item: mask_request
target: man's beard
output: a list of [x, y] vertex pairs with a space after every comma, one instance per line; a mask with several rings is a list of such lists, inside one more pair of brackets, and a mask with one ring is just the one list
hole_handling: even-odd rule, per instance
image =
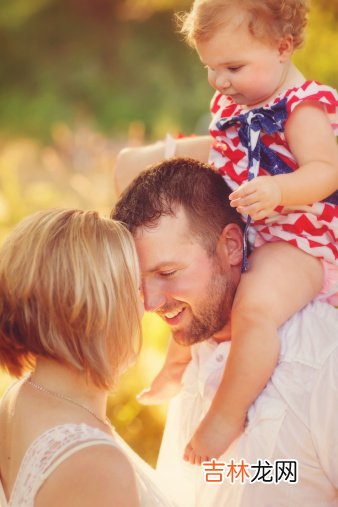
[[176, 342], [182, 345], [191, 345], [195, 343], [201, 342], [212, 337], [216, 333], [223, 329], [229, 320], [233, 301], [236, 288], [231, 278], [229, 271], [226, 273], [216, 256], [215, 259], [215, 266], [208, 285], [205, 290], [200, 302], [197, 314], [191, 314], [191, 320], [188, 326], [180, 330], [172, 329], [173, 337]]

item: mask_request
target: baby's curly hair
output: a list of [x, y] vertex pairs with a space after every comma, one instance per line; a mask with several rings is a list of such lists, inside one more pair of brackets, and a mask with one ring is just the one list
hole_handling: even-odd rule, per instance
[[309, 0], [195, 0], [190, 11], [177, 14], [179, 29], [188, 44], [194, 48], [196, 41], [207, 40], [214, 34], [215, 30], [225, 24], [228, 19], [235, 17], [239, 10], [247, 15], [249, 31], [253, 36], [262, 40], [273, 41], [287, 35], [292, 35], [294, 49], [301, 47], [304, 40], [304, 29], [307, 23], [307, 16], [309, 8]]

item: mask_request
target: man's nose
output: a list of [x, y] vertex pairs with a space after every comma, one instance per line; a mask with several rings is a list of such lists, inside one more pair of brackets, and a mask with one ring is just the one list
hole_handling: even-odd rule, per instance
[[153, 281], [143, 281], [142, 285], [141, 296], [144, 303], [144, 307], [145, 311], [155, 312], [162, 307], [166, 300], [165, 296], [161, 290], [160, 285]]

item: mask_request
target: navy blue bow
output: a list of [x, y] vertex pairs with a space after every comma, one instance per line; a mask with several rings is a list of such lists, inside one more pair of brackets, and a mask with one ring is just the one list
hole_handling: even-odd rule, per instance
[[[272, 106], [253, 109], [234, 117], [228, 118], [221, 118], [216, 125], [219, 130], [223, 131], [235, 125], [240, 124], [238, 132], [239, 137], [242, 144], [247, 150], [248, 156], [248, 182], [258, 175], [259, 167], [265, 169], [269, 174], [274, 175], [289, 173], [294, 171], [275, 151], [263, 143], [260, 138], [261, 131], [271, 135], [277, 132], [283, 132], [285, 123], [288, 116], [286, 105], [288, 99], [284, 98]], [[251, 223], [250, 215], [247, 219], [244, 235], [243, 260], [242, 271], [246, 271], [248, 266], [247, 253], [247, 246], [248, 230]], [[337, 191], [323, 201], [338, 205], [338, 191]]]
[[286, 98], [269, 107], [259, 108], [253, 109], [247, 112], [234, 117], [220, 119], [217, 123], [217, 129], [223, 131], [239, 123], [240, 125], [238, 132], [241, 143], [247, 149], [248, 155], [248, 181], [257, 176], [251, 172], [256, 163], [272, 175], [287, 173], [292, 172], [292, 168], [287, 165], [284, 160], [279, 157], [274, 150], [267, 146], [259, 139], [257, 143], [253, 147], [253, 134], [264, 132], [271, 135], [277, 132], [283, 132], [285, 123], [287, 119]]

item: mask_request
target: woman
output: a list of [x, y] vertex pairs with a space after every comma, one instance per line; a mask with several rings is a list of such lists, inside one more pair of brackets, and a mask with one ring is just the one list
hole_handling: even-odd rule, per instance
[[[5, 395], [0, 406], [0, 507], [71, 507], [111, 506], [128, 507], [168, 505], [150, 478], [150, 469], [116, 435], [106, 416], [106, 406], [109, 389], [115, 384], [121, 373], [135, 357], [141, 341], [140, 320], [141, 308], [138, 295], [139, 277], [137, 260], [131, 236], [120, 223], [98, 217], [98, 213], [73, 210], [50, 210], [37, 213], [23, 220], [11, 233], [0, 250], [0, 366], [20, 379]], [[25, 371], [30, 373], [21, 379]]]

